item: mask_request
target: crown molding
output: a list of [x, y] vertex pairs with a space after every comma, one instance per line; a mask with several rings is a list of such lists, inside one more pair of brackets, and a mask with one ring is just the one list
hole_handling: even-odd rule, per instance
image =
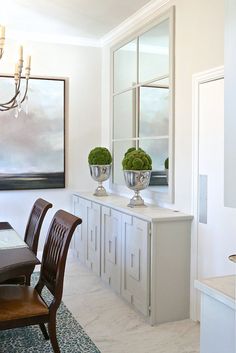
[[124, 21], [119, 25], [105, 35], [100, 39], [100, 45], [101, 47], [105, 46], [109, 44], [120, 37], [122, 35], [131, 30], [141, 22], [149, 17], [152, 17], [155, 13], [155, 12], [159, 10], [164, 6], [169, 3], [170, 0], [152, 0], [131, 16]]
[[52, 35], [35, 32], [13, 31], [8, 30], [8, 38], [14, 40], [29, 41], [58, 44], [71, 45], [77, 46], [100, 47], [101, 45], [100, 40], [92, 39], [83, 37], [75, 36], [74, 36]]

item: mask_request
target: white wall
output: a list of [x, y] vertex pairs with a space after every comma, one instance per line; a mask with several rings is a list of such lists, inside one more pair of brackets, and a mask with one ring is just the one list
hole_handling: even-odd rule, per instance
[[[45, 234], [52, 216], [58, 208], [63, 208], [71, 211], [71, 197], [73, 190], [87, 190], [95, 187], [95, 183], [91, 180], [87, 164], [87, 156], [90, 149], [96, 145], [100, 145], [101, 135], [101, 117], [100, 113], [101, 99], [101, 49], [97, 48], [64, 45], [35, 42], [27, 42], [24, 47], [32, 56], [32, 76], [57, 77], [68, 77], [66, 128], [66, 189], [50, 190], [6, 191], [0, 191], [0, 220], [9, 221], [19, 233], [23, 235], [28, 216], [33, 203], [37, 197], [42, 197], [54, 204], [54, 208], [48, 212], [43, 229], [43, 233]], [[1, 73], [13, 73], [15, 63], [17, 55], [17, 42], [6, 42], [6, 46], [4, 56], [1, 62]], [[41, 243], [42, 245], [45, 236], [41, 236]]]
[[130, 30], [120, 35], [120, 37], [112, 42], [103, 49], [102, 66], [102, 143], [108, 145], [110, 140], [110, 131], [107, 126], [110, 126], [110, 103], [109, 99], [110, 89], [110, 63], [109, 59], [110, 47], [114, 46], [118, 41], [122, 40], [143, 26], [149, 21], [153, 20], [162, 12], [166, 10], [172, 5], [176, 5], [176, 11], [175, 48], [176, 46], [175, 65], [175, 203], [167, 206], [187, 212], [191, 212], [191, 192], [192, 170], [192, 127], [191, 123], [192, 113], [192, 74], [223, 65], [224, 61], [224, 0], [172, 0], [164, 7], [136, 25]]
[[235, 117], [236, 113], [235, 85], [236, 79], [236, 72], [235, 68], [236, 56], [236, 48], [235, 44], [236, 32], [236, 4], [235, 0], [227, 0], [226, 3], [225, 34], [225, 181], [225, 207], [236, 207], [236, 157], [235, 159], [236, 151], [235, 135], [236, 127], [236, 121]]

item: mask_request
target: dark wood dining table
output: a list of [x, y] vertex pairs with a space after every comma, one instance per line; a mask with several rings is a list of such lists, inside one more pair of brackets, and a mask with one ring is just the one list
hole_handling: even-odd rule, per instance
[[35, 265], [41, 264], [40, 262], [33, 252], [29, 248], [20, 237], [17, 233], [8, 222], [0, 222], [0, 283], [13, 278], [20, 276], [24, 274], [30, 274], [33, 272]]

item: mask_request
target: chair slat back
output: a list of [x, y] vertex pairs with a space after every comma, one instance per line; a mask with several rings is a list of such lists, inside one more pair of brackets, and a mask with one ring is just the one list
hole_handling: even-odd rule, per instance
[[24, 239], [24, 240], [32, 251], [36, 254], [37, 254], [37, 252], [39, 237], [43, 221], [48, 210], [50, 208], [53, 206], [52, 204], [43, 199], [39, 198], [35, 202], [32, 208], [28, 221], [26, 228]]
[[63, 210], [57, 211], [52, 220], [48, 233], [44, 248], [41, 269], [39, 281], [36, 287], [36, 289], [45, 285], [50, 291], [54, 296], [59, 303], [61, 300], [64, 279], [64, 275], [66, 259], [70, 242], [75, 229], [78, 225], [82, 223], [81, 219]]

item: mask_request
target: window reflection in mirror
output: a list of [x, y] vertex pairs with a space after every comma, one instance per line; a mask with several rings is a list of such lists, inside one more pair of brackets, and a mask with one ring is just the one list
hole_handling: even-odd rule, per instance
[[157, 77], [159, 77], [168, 74], [169, 70], [169, 20], [166, 20], [156, 26], [139, 37], [139, 81], [144, 82], [152, 80]]
[[124, 185], [122, 166], [123, 155], [129, 147], [140, 147], [152, 156], [153, 164], [153, 168], [149, 190], [164, 193], [168, 193], [172, 184], [167, 184], [174, 179], [172, 178], [168, 180], [167, 172], [165, 169], [165, 161], [168, 157], [170, 167], [168, 175], [173, 175], [171, 168], [173, 157], [172, 149], [173, 117], [172, 103], [173, 98], [173, 9], [161, 18], [156, 25], [149, 25], [146, 29], [130, 41], [113, 50], [113, 134], [112, 138], [113, 158], [113, 183], [119, 185]]
[[126, 89], [131, 87], [137, 83], [137, 39], [135, 39], [114, 52], [114, 92], [120, 92]]
[[113, 135], [115, 139], [127, 138], [131, 138], [135, 135], [136, 127], [136, 118], [135, 120], [136, 112], [136, 90], [130, 90], [114, 96], [114, 116]]
[[158, 81], [148, 85], [143, 85], [140, 87], [139, 100], [139, 137], [153, 137], [168, 136], [169, 132], [169, 84], [164, 82], [164, 80]]

